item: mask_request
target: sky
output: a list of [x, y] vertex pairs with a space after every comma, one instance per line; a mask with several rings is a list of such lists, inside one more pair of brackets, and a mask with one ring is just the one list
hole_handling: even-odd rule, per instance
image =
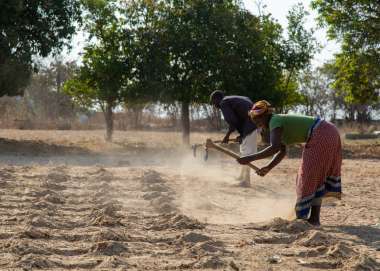
[[[311, 9], [310, 5], [311, 1], [309, 0], [262, 0], [261, 3], [265, 5], [264, 13], [269, 13], [286, 29], [287, 25], [287, 21], [286, 17], [291, 7], [299, 3], [303, 4], [305, 8], [310, 14], [307, 19], [308, 19], [305, 27], [308, 29], [313, 28], [316, 30], [315, 35], [317, 41], [321, 44], [322, 48], [321, 52], [317, 54], [314, 58], [312, 62], [313, 66], [320, 66], [328, 60], [332, 59], [334, 54], [338, 52], [340, 48], [339, 44], [334, 41], [328, 40], [326, 34], [326, 29], [322, 29], [318, 28], [316, 20], [317, 16], [317, 12]], [[247, 9], [254, 14], [258, 14], [257, 0], [243, 0], [246, 9]]]
[[[310, 14], [306, 25], [304, 26], [308, 29], [312, 28], [316, 29], [315, 36], [317, 40], [322, 46], [323, 48], [320, 53], [316, 54], [311, 64], [316, 67], [321, 65], [327, 61], [333, 58], [333, 54], [338, 52], [340, 47], [336, 42], [327, 40], [325, 29], [317, 29], [317, 25], [316, 21], [317, 13], [310, 8], [310, 0], [261, 0], [262, 4], [266, 5], [265, 10], [264, 8], [265, 13], [270, 13], [286, 30], [287, 24], [286, 16], [291, 7], [298, 3], [303, 3], [304, 7]], [[66, 50], [63, 53], [64, 59], [71, 61], [80, 59], [79, 53], [80, 53], [84, 45], [85, 38], [83, 32], [79, 32], [73, 39], [72, 44], [72, 48], [70, 51]], [[258, 14], [257, 1], [259, 0], [243, 0], [246, 9], [247, 9], [254, 14]]]

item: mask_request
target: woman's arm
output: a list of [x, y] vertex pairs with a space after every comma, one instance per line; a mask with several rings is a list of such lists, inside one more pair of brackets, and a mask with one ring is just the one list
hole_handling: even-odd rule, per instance
[[286, 154], [286, 146], [284, 145], [282, 145], [280, 150], [273, 158], [269, 163], [269, 164], [264, 167], [268, 167], [269, 169], [270, 170], [276, 166], [276, 165], [280, 163], [285, 156]]
[[250, 155], [241, 157], [236, 160], [241, 164], [246, 164], [250, 162], [255, 160], [259, 160], [273, 155], [281, 151], [282, 146], [281, 140], [282, 136], [283, 128], [279, 127], [274, 129], [270, 132], [270, 137], [271, 145], [268, 147], [257, 153]]
[[286, 146], [282, 144], [281, 149], [273, 158], [269, 163], [269, 164], [256, 171], [257, 174], [261, 176], [265, 176], [269, 171], [282, 161], [286, 154]]

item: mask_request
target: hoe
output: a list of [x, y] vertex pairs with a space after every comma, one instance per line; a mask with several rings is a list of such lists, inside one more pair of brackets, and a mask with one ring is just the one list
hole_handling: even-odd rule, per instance
[[[196, 156], [197, 148], [200, 147], [204, 147], [205, 153], [204, 158], [205, 162], [208, 158], [208, 150], [210, 149], [214, 149], [219, 151], [227, 155], [236, 159], [240, 157], [241, 156], [237, 154], [232, 151], [225, 148], [220, 145], [221, 141], [212, 141], [211, 139], [207, 139], [205, 144], [193, 144], [192, 146], [193, 154], [194, 158]], [[248, 163], [247, 166], [248, 166], [254, 170], [256, 171], [260, 169], [254, 165], [250, 163]], [[231, 140], [234, 142], [237, 142], [233, 140]]]

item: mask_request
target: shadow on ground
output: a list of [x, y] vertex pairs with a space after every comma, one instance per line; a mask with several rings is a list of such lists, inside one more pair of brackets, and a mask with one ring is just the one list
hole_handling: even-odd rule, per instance
[[91, 152], [87, 149], [76, 146], [68, 146], [52, 144], [47, 143], [43, 141], [37, 140], [16, 140], [10, 139], [0, 138], [0, 149], [2, 154], [7, 154], [30, 155], [54, 155], [77, 154], [90, 154]]
[[[370, 226], [364, 225], [360, 226], [348, 225], [341, 225], [343, 226], [329, 227], [324, 227], [329, 229], [329, 231], [340, 233], [338, 232], [344, 233], [350, 235], [355, 238], [350, 240], [360, 244], [364, 244], [372, 247], [379, 251], [380, 249], [380, 229], [375, 226]], [[359, 238], [359, 240], [356, 239]]]

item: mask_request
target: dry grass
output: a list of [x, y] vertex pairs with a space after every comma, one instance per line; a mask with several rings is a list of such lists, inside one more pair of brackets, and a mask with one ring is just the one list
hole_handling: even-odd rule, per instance
[[[36, 145], [34, 148], [37, 154], [41, 149], [48, 149], [44, 152], [55, 151], [55, 148], [50, 148], [59, 146], [66, 148], [70, 151], [74, 150], [76, 152], [84, 151], [99, 152], [120, 152], [134, 150], [142, 151], [149, 150], [159, 150], [176, 149], [182, 147], [182, 134], [178, 132], [135, 131], [115, 131], [112, 144], [104, 140], [105, 130], [94, 130], [82, 131], [68, 130], [64, 131], [58, 130], [28, 130], [2, 129], [0, 132], [0, 139], [6, 140], [3, 144], [7, 145], [7, 150], [11, 149], [12, 142], [20, 148], [20, 142], [27, 143], [28, 146], [32, 144]], [[342, 137], [345, 158], [380, 158], [380, 139], [360, 140], [347, 140]], [[218, 139], [223, 139], [223, 133], [207, 133], [193, 132], [190, 138], [191, 143], [204, 143], [207, 138]], [[299, 146], [290, 148], [290, 157], [299, 156], [301, 150]]]

